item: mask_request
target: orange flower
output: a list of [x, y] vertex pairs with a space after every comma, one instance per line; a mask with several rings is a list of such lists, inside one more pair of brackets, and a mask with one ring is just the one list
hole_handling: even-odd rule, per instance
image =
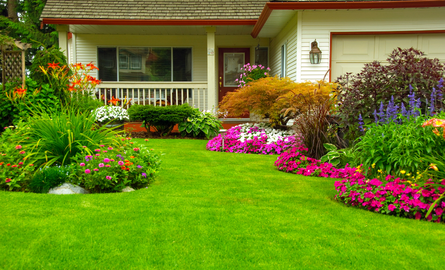
[[76, 90], [74, 87], [75, 86], [69, 86], [68, 91], [72, 92]]
[[127, 168], [124, 166], [122, 166], [121, 169], [124, 170]]
[[118, 99], [113, 96], [112, 95], [112, 99], [107, 102], [111, 103], [116, 106], [118, 105], [118, 102], [120, 102], [120, 99]]
[[14, 90], [14, 93], [18, 95], [18, 96], [22, 96], [25, 95], [27, 90], [22, 88], [18, 88]]
[[94, 70], [95, 69], [99, 70], [94, 64], [93, 65], [91, 61], [90, 63], [86, 65], [86, 66], [90, 68], [90, 70]]
[[59, 68], [59, 63], [48, 63], [48, 68], [54, 68], [52, 69]]

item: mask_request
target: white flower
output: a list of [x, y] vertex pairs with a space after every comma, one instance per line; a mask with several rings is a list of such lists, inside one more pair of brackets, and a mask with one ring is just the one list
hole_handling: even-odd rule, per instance
[[102, 123], [104, 122], [108, 122], [114, 120], [129, 120], [129, 116], [126, 109], [116, 106], [102, 106], [91, 112], [95, 115], [95, 120]]

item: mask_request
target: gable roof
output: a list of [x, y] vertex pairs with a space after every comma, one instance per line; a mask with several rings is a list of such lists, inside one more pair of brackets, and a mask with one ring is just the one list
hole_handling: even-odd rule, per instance
[[258, 19], [267, 0], [48, 0], [41, 15], [41, 19], [83, 19], [130, 20], [254, 20]]

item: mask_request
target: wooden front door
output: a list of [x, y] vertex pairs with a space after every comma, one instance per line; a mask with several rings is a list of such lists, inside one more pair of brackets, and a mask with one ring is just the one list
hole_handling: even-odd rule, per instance
[[[218, 101], [221, 102], [224, 96], [229, 92], [235, 91], [238, 87], [239, 83], [235, 80], [240, 79], [241, 69], [245, 64], [249, 63], [250, 59], [250, 48], [220, 48], [219, 51], [218, 83]], [[248, 118], [250, 114], [246, 113], [240, 117]]]

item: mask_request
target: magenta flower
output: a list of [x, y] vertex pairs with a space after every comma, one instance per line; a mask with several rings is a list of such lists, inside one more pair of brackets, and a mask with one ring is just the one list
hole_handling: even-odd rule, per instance
[[95, 154], [96, 156], [100, 156], [100, 154]]
[[118, 161], [118, 165], [123, 166], [124, 164], [124, 162], [122, 161]]
[[105, 166], [103, 163], [99, 163], [98, 167], [99, 166], [101, 168]]
[[106, 165], [104, 166], [106, 167], [112, 167], [108, 164]]
[[99, 169], [95, 168], [94, 171], [99, 171]]
[[91, 172], [90, 169], [86, 169], [85, 172], [87, 174], [89, 174]]
[[85, 163], [81, 163], [78, 165], [82, 166], [85, 166]]
[[108, 150], [113, 150], [113, 147], [108, 147]]
[[106, 176], [107, 181], [108, 180], [111, 180], [113, 178], [110, 176]]
[[392, 204], [389, 204], [391, 205], [388, 205], [388, 209], [389, 211], [393, 211], [397, 208]]
[[106, 158], [102, 161], [104, 161], [106, 163], [110, 162], [110, 159]]

